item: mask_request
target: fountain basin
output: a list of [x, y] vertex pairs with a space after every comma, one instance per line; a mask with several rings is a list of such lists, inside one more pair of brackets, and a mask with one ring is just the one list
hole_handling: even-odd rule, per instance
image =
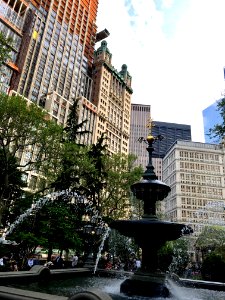
[[136, 197], [138, 199], [146, 199], [146, 201], [152, 201], [153, 198], [155, 202], [156, 201], [160, 201], [164, 199], [168, 194], [170, 190], [170, 187], [163, 182], [157, 179], [146, 178], [142, 178], [139, 182], [137, 182], [130, 186], [133, 193]]
[[120, 292], [125, 294], [128, 296], [134, 296], [151, 297], [149, 298], [155, 297], [159, 297], [166, 298], [170, 296], [170, 292], [165, 283], [166, 278], [164, 273], [160, 273], [160, 271], [158, 274], [154, 273], [144, 272], [136, 272], [132, 277], [127, 279], [121, 283], [120, 288]]
[[117, 230], [122, 234], [129, 237], [133, 237], [135, 241], [142, 249], [142, 264], [141, 269], [138, 269], [131, 278], [125, 280], [121, 285], [120, 291], [128, 296], [132, 295], [148, 297], [169, 297], [169, 291], [166, 285], [166, 274], [160, 271], [160, 265], [158, 259], [158, 250], [164, 245], [166, 241], [175, 240], [182, 236], [184, 234], [189, 234], [193, 231], [191, 228], [183, 224], [172, 222], [158, 220], [155, 215], [148, 215], [148, 217], [144, 217], [140, 220], [117, 220], [110, 223], [110, 227]]
[[144, 218], [140, 220], [118, 220], [110, 222], [110, 227], [117, 230], [122, 234], [129, 237], [133, 237], [137, 240], [142, 240], [142, 243], [152, 243], [152, 240], [160, 240], [164, 241], [171, 240], [176, 240], [184, 234], [189, 234], [193, 232], [191, 228], [183, 224], [173, 222], [165, 221], [158, 220], [157, 218]]
[[[77, 293], [87, 290], [91, 288], [98, 289], [110, 295], [113, 300], [140, 300], [140, 297], [132, 296], [127, 296], [120, 292], [120, 286], [125, 279], [126, 282], [127, 276], [122, 278], [122, 273], [117, 271], [107, 271], [107, 277], [103, 277], [105, 270], [101, 270], [101, 277], [97, 276], [75, 276], [68, 279], [62, 279], [52, 280], [47, 284], [41, 285], [38, 283], [27, 284], [25, 281], [24, 284], [18, 284], [10, 285], [17, 288], [42, 293], [47, 293], [48, 295], [44, 294], [43, 299], [53, 299], [47, 296], [50, 295], [56, 295], [66, 297], [71, 297]], [[200, 281], [193, 281], [190, 286], [185, 284], [183, 280], [179, 278], [178, 282], [167, 280], [167, 286], [170, 293], [170, 297], [150, 297], [144, 299], [159, 300], [163, 300], [167, 299], [174, 300], [193, 300], [206, 299], [225, 300], [225, 283], [204, 282], [201, 289]], [[207, 287], [207, 283], [210, 285]], [[59, 299], [55, 297], [54, 299]]]

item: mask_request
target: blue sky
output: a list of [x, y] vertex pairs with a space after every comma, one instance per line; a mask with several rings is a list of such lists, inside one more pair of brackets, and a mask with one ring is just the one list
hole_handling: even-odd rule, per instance
[[[225, 64], [225, 0], [99, 0], [99, 5], [97, 21], [98, 31], [107, 28], [111, 35], [107, 39], [108, 47], [112, 54], [112, 64], [119, 71], [122, 65], [126, 63], [132, 78], [132, 85], [134, 92], [132, 98], [132, 103], [151, 104], [152, 116], [154, 120], [192, 125], [192, 137], [194, 141], [204, 142], [204, 133], [202, 111], [220, 97], [224, 87], [223, 68]], [[100, 46], [99, 42], [96, 47]]]

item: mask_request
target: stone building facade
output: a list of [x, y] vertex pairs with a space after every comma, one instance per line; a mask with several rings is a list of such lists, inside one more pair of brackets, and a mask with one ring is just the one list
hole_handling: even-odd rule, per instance
[[92, 101], [94, 105], [96, 105], [98, 111], [94, 136], [94, 144], [101, 135], [101, 134], [106, 133], [108, 148], [109, 152], [114, 153], [121, 153], [128, 154], [129, 152], [130, 115], [131, 107], [131, 97], [133, 92], [131, 87], [132, 79], [125, 64], [122, 67], [121, 71], [117, 71], [112, 64], [112, 55], [107, 46], [107, 42], [104, 40], [99, 48], [95, 52], [93, 68], [93, 80]]
[[191, 226], [194, 230], [194, 236], [198, 236], [206, 225], [225, 225], [225, 198], [224, 165], [225, 153], [223, 145], [218, 145], [187, 141], [177, 141], [171, 148], [163, 159], [163, 181], [171, 187], [171, 191], [165, 200], [165, 213], [168, 220], [185, 223]]

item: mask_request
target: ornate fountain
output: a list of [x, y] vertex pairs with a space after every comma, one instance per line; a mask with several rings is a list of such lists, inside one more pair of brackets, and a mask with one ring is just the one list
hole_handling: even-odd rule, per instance
[[135, 241], [142, 249], [142, 264], [141, 268], [137, 270], [131, 278], [127, 279], [121, 284], [120, 289], [121, 292], [127, 295], [134, 295], [152, 297], [169, 297], [169, 291], [166, 285], [166, 274], [159, 269], [158, 254], [157, 256], [158, 251], [165, 243], [167, 241], [175, 240], [185, 234], [190, 234], [193, 230], [186, 225], [182, 224], [159, 220], [156, 215], [156, 202], [161, 201], [167, 196], [170, 191], [170, 187], [158, 179], [154, 171], [154, 168], [152, 164], [152, 153], [154, 150], [153, 145], [156, 140], [161, 139], [161, 136], [153, 136], [152, 131], [153, 123], [151, 118], [148, 125], [149, 133], [146, 139], [140, 137], [140, 140], [146, 143], [149, 156], [149, 162], [143, 175], [141, 180], [135, 183], [131, 186], [131, 190], [136, 197], [144, 202], [144, 214], [140, 220], [119, 220], [113, 221], [110, 225], [110, 227], [117, 230], [122, 234], [129, 237], [133, 237]]

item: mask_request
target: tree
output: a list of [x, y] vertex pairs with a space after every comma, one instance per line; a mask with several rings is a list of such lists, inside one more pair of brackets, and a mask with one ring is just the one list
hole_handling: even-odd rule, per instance
[[64, 154], [60, 163], [61, 169], [59, 174], [52, 186], [54, 188], [57, 190], [68, 189], [72, 189], [74, 190], [79, 189], [81, 173], [83, 169], [82, 167], [83, 165], [88, 166], [88, 163], [85, 163], [84, 161], [86, 157], [87, 149], [84, 145], [78, 143], [79, 136], [90, 132], [86, 130], [83, 130], [86, 120], [79, 123], [79, 116], [78, 112], [79, 108], [79, 99], [75, 99], [71, 108], [70, 113], [68, 117], [66, 126], [63, 130], [64, 134], [62, 139], [61, 144], [64, 150]]
[[[11, 219], [10, 215], [11, 215], [14, 208], [15, 202], [16, 201], [22, 201], [24, 194], [23, 188], [26, 187], [26, 183], [22, 179], [24, 173], [22, 170], [18, 169], [18, 165], [17, 158], [10, 155], [9, 152], [8, 158], [8, 162], [9, 163], [5, 164], [5, 158], [3, 150], [0, 147], [0, 193], [2, 200], [0, 203], [0, 211], [2, 211], [3, 218], [2, 221], [4, 227], [8, 222], [15, 221]], [[9, 199], [14, 199], [15, 201], [9, 201]]]
[[38, 245], [41, 245], [48, 250], [48, 260], [51, 260], [52, 249], [58, 249], [62, 252], [64, 250], [73, 249], [80, 250], [82, 246], [82, 242], [79, 236], [79, 230], [81, 226], [81, 219], [78, 217], [82, 215], [77, 212], [77, 205], [71, 202], [71, 197], [67, 197], [66, 195], [61, 195], [53, 201], [51, 199], [44, 204], [40, 209], [35, 209], [18, 223], [14, 230], [9, 234], [8, 238], [15, 241], [20, 245], [20, 249], [25, 255], [29, 253], [34, 252]]
[[130, 200], [131, 196], [131, 192], [130, 188], [132, 184], [140, 179], [143, 172], [142, 167], [135, 167], [134, 164], [136, 158], [134, 155], [114, 154], [107, 157], [106, 166], [106, 171], [108, 175], [105, 179], [105, 187], [101, 193], [101, 201], [100, 205], [104, 215], [116, 219], [125, 217], [129, 217], [128, 213], [131, 212], [131, 202]]
[[171, 273], [175, 273], [180, 276], [182, 276], [184, 272], [189, 260], [188, 247], [188, 241], [189, 240], [184, 237], [182, 237], [178, 239], [173, 241], [167, 241], [163, 247], [159, 250], [158, 255], [159, 260], [160, 264], [159, 265], [161, 270], [164, 271], [170, 270]]
[[225, 259], [221, 255], [214, 252], [210, 253], [209, 253], [203, 261], [201, 271], [202, 276], [204, 280], [209, 280], [219, 282], [225, 282]]
[[[0, 224], [1, 222], [3, 210], [15, 199], [15, 196], [10, 188], [15, 182], [15, 176], [20, 177], [19, 172], [22, 171], [33, 171], [43, 176], [50, 181], [55, 177], [58, 172], [58, 161], [62, 154], [61, 148], [59, 143], [62, 138], [62, 127], [49, 120], [47, 113], [42, 110], [34, 104], [28, 104], [26, 100], [19, 96], [9, 96], [5, 94], [0, 94], [0, 145], [1, 163], [2, 169], [0, 187]], [[17, 183], [22, 186], [23, 186], [21, 179], [17, 178]]]
[[88, 133], [91, 133], [87, 130], [83, 130], [84, 126], [87, 121], [88, 120], [85, 120], [79, 123], [79, 99], [74, 99], [73, 102], [73, 104], [71, 108], [70, 113], [68, 117], [66, 126], [64, 129], [64, 130], [66, 133], [65, 141], [70, 142], [77, 143], [78, 136]]
[[12, 38], [6, 38], [4, 34], [1, 31], [0, 33], [0, 67], [11, 58], [11, 48], [13, 45], [13, 43]]
[[68, 143], [64, 142], [63, 144], [64, 154], [62, 160], [58, 163], [62, 166], [58, 176], [54, 182], [53, 181], [52, 186], [56, 191], [69, 189], [75, 191], [83, 192], [85, 189], [82, 183], [83, 182], [82, 178], [86, 172], [90, 172], [91, 164], [89, 159], [87, 155], [88, 150], [87, 147], [81, 147], [74, 143]]
[[217, 102], [217, 110], [218, 110], [220, 115], [222, 119], [222, 122], [223, 123], [214, 125], [214, 127], [209, 129], [209, 136], [213, 138], [217, 138], [216, 137], [222, 142], [224, 142], [225, 130], [225, 97]]
[[84, 175], [84, 179], [86, 188], [86, 192], [87, 196], [91, 199], [92, 202], [94, 207], [96, 207], [100, 212], [101, 208], [101, 194], [105, 188], [106, 184], [105, 184], [108, 176], [108, 172], [106, 170], [106, 165], [105, 165], [107, 154], [107, 145], [105, 142], [106, 138], [104, 134], [102, 134], [98, 140], [96, 144], [91, 145], [91, 147], [87, 154], [90, 160], [90, 166], [92, 166], [92, 168], [87, 169], [87, 171]]
[[225, 251], [225, 228], [222, 226], [205, 226], [202, 232], [197, 239], [195, 245], [195, 247], [199, 249], [202, 253], [203, 259], [209, 252], [210, 251], [216, 251], [217, 253]]
[[110, 232], [108, 240], [108, 249], [107, 249], [109, 252], [113, 257], [113, 261], [115, 258], [119, 258], [122, 262], [126, 262], [131, 254], [136, 252], [135, 245], [132, 240], [131, 238], [125, 236], [120, 234], [117, 230], [112, 229]]

